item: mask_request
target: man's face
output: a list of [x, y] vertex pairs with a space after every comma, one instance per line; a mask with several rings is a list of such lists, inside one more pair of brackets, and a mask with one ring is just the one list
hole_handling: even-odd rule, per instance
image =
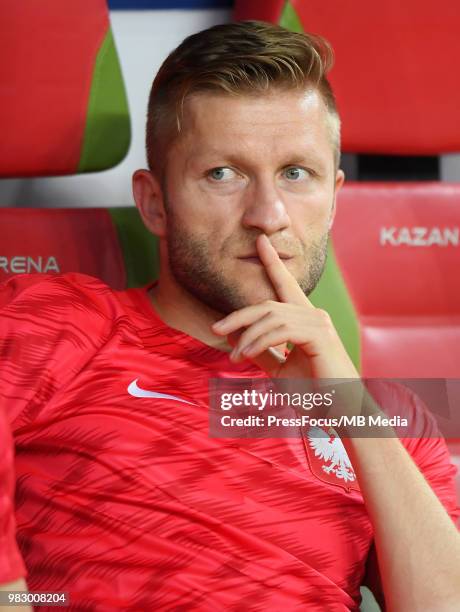
[[329, 230], [332, 219], [336, 189], [342, 182], [342, 172], [336, 173], [334, 167], [334, 155], [326, 109], [320, 96], [315, 92], [273, 92], [257, 97], [233, 97], [206, 93], [195, 95], [187, 100], [182, 133], [169, 150], [163, 194], [167, 210], [167, 249], [169, 269], [176, 282], [196, 298], [214, 310], [227, 314], [242, 307], [268, 299], [279, 300], [257, 256], [255, 243], [258, 235], [265, 232], [306, 295], [314, 289], [324, 268]]

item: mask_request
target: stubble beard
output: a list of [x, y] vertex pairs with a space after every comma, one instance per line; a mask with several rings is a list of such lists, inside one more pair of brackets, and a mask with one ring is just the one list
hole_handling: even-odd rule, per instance
[[[221, 264], [212, 261], [209, 254], [209, 238], [190, 233], [175, 218], [169, 206], [168, 221], [167, 250], [171, 274], [180, 287], [202, 303], [214, 310], [225, 315], [256, 302], [251, 302], [244, 289], [245, 278], [233, 279], [228, 277], [228, 273]], [[323, 272], [327, 257], [329, 231], [317, 241], [301, 245], [305, 267], [302, 275], [296, 279], [303, 292], [307, 296], [314, 290]], [[274, 293], [269, 280], [266, 276], [266, 299], [279, 299]], [[221, 252], [226, 252], [224, 247]], [[226, 261], [223, 257], [220, 261]]]

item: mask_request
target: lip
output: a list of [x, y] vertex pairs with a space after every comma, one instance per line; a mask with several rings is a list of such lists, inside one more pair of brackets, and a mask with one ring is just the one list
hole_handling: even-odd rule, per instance
[[[238, 259], [242, 259], [246, 260], [247, 259], [252, 260], [256, 260], [260, 261], [259, 255], [255, 254], [251, 254], [244, 256], [238, 257]], [[283, 253], [278, 253], [278, 256], [283, 260], [288, 260], [293, 258], [294, 257]]]
[[259, 257], [253, 256], [255, 257], [248, 256], [250, 257], [241, 257], [237, 259], [239, 259], [246, 262], [255, 264], [262, 265], [262, 263]]

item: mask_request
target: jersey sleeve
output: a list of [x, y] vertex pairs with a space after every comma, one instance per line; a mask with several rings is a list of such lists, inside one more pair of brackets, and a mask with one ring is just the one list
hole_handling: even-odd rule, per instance
[[[399, 415], [408, 419], [413, 437], [400, 437], [401, 441], [454, 523], [459, 528], [460, 510], [456, 490], [455, 479], [457, 472], [457, 467], [452, 463], [449, 451], [445, 440], [441, 434], [435, 419], [426, 405], [416, 393], [401, 384], [384, 381], [375, 381], [368, 387], [372, 394], [388, 416]], [[363, 584], [370, 588], [383, 610], [386, 610], [375, 544], [372, 544], [368, 556]]]
[[13, 441], [7, 420], [5, 412], [0, 409], [0, 584], [6, 584], [26, 575], [26, 569], [16, 542], [16, 526], [14, 516], [14, 450]]
[[407, 450], [455, 524], [460, 528], [460, 508], [456, 488], [456, 479], [458, 468], [453, 464], [446, 441], [440, 432], [435, 419], [426, 406], [415, 393], [410, 393], [412, 404], [412, 409], [419, 419], [423, 419], [423, 436], [401, 439]]
[[14, 509], [14, 432], [37, 418], [56, 392], [64, 387], [87, 360], [91, 358], [105, 340], [110, 326], [110, 315], [106, 306], [106, 293], [112, 291], [97, 279], [76, 273], [64, 275], [31, 274], [17, 275], [0, 284], [0, 564], [0, 584], [7, 583], [26, 575], [26, 570], [16, 543]]
[[455, 524], [459, 527], [460, 510], [456, 487], [456, 477], [458, 468], [453, 464], [447, 444], [439, 429], [435, 418], [427, 406], [413, 390], [399, 383], [386, 382], [379, 385], [379, 390], [376, 394], [372, 391], [374, 396], [389, 416], [400, 415], [408, 420], [411, 437], [400, 437], [401, 441], [417, 466]]

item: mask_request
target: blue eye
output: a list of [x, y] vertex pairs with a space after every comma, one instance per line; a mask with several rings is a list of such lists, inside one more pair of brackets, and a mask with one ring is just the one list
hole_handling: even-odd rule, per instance
[[224, 182], [231, 179], [236, 174], [231, 168], [225, 167], [218, 167], [209, 171], [208, 175], [214, 180], [218, 182]]
[[298, 182], [298, 180], [300, 180], [304, 178], [308, 178], [309, 174], [308, 171], [303, 168], [299, 167], [290, 167], [285, 170], [285, 175], [288, 179], [293, 181], [294, 182]]

